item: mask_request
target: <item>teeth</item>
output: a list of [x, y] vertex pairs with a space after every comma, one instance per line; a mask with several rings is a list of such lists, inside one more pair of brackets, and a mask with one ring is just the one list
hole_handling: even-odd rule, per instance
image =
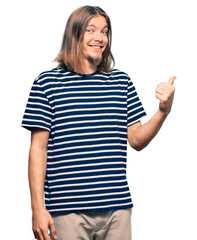
[[102, 47], [100, 46], [90, 46], [98, 49], [99, 49]]

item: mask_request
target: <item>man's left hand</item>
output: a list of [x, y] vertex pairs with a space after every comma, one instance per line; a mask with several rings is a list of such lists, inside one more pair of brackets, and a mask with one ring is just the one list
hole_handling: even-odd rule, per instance
[[169, 79], [168, 83], [162, 82], [161, 83], [157, 85], [156, 92], [156, 97], [160, 100], [159, 109], [161, 112], [167, 115], [171, 110], [172, 105], [174, 96], [175, 88], [173, 85], [174, 81], [177, 78], [174, 76]]

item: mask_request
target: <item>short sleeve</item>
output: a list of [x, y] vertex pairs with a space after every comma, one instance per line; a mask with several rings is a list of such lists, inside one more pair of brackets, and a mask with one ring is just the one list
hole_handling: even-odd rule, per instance
[[29, 130], [33, 127], [37, 127], [45, 129], [49, 131], [51, 131], [52, 111], [51, 107], [44, 91], [42, 87], [38, 82], [38, 77], [33, 83], [26, 106], [24, 114], [22, 121], [21, 126]]
[[142, 117], [146, 116], [146, 113], [144, 109], [137, 93], [134, 85], [130, 78], [128, 80], [127, 98], [127, 127], [139, 121]]

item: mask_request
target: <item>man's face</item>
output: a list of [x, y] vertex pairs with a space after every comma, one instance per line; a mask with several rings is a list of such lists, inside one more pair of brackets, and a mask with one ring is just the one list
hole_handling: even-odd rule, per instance
[[108, 43], [108, 26], [105, 17], [99, 15], [94, 17], [89, 21], [89, 22], [86, 29], [84, 34], [84, 38], [82, 43], [83, 49], [83, 53], [85, 57], [85, 61], [89, 61], [89, 63], [90, 63], [97, 66], [102, 60], [102, 54], [104, 51]]

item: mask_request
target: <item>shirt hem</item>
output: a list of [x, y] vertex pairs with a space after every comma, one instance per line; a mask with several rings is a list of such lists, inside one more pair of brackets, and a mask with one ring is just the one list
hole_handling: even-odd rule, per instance
[[40, 128], [46, 130], [48, 130], [50, 132], [51, 131], [50, 128], [44, 126], [38, 125], [32, 125], [28, 124], [30, 125], [26, 124], [21, 124], [21, 128], [22, 127], [30, 131], [31, 131], [32, 128]]
[[48, 210], [51, 215], [59, 215], [71, 213], [87, 212], [96, 212], [107, 211], [116, 210], [125, 209], [132, 208], [133, 206], [132, 202], [131, 204], [130, 204], [126, 206], [117, 206], [105, 208], [102, 208], [102, 207], [98, 209], [99, 208], [91, 209], [87, 209], [79, 210], [81, 209], [73, 210], [62, 210], [52, 211]]

